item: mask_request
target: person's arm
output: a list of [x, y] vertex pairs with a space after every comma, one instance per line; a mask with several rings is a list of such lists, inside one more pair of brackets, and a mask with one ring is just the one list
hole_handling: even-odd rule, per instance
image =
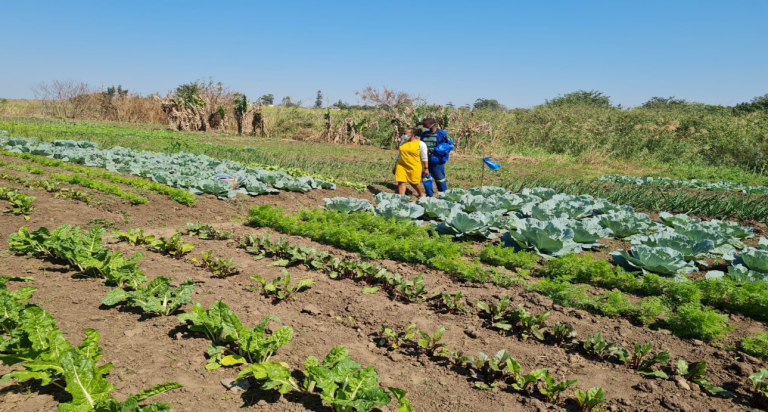
[[428, 165], [428, 149], [425, 143], [424, 142], [420, 142], [419, 149], [420, 147], [420, 157], [422, 162], [423, 168], [423, 176], [425, 176], [429, 174]]

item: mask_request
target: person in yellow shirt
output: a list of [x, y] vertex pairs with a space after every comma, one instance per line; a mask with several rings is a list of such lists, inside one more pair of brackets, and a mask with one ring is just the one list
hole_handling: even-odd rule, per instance
[[398, 183], [398, 193], [404, 195], [406, 190], [407, 184], [410, 184], [417, 193], [419, 198], [423, 197], [423, 193], [420, 184], [423, 178], [428, 172], [428, 150], [426, 144], [420, 141], [419, 136], [414, 128], [408, 128], [399, 147], [399, 153], [393, 172]]

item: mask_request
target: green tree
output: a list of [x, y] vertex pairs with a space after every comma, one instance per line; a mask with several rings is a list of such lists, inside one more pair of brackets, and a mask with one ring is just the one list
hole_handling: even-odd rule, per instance
[[610, 97], [605, 95], [601, 92], [594, 90], [588, 91], [581, 90], [563, 95], [559, 95], [553, 99], [544, 101], [546, 106], [552, 106], [556, 107], [560, 106], [585, 105], [608, 108], [612, 106], [610, 99]]
[[689, 104], [685, 99], [677, 99], [673, 96], [667, 98], [654, 96], [650, 99], [641, 105], [642, 107], [649, 108], [657, 108], [666, 107], [681, 106]]
[[274, 103], [274, 98], [273, 94], [265, 94], [256, 100], [256, 104], [273, 105]]
[[446, 108], [447, 107], [451, 109], [455, 109], [455, 105], [451, 102], [449, 102], [446, 104]]
[[314, 107], [317, 108], [322, 108], [323, 102], [323, 95], [321, 91], [319, 90], [318, 89]]
[[174, 96], [178, 99], [183, 99], [184, 105], [185, 108], [194, 107], [203, 107], [205, 103], [200, 96], [200, 89], [201, 89], [199, 81], [196, 81], [185, 84], [179, 85], [174, 92]]
[[757, 111], [768, 111], [768, 93], [761, 96], [757, 96], [753, 98], [750, 102], [746, 102], [737, 104], [734, 108], [734, 113], [745, 113]]
[[493, 99], [488, 99], [480, 98], [475, 101], [473, 106], [474, 110], [487, 110], [502, 111], [506, 110], [506, 107], [498, 102], [497, 100]]

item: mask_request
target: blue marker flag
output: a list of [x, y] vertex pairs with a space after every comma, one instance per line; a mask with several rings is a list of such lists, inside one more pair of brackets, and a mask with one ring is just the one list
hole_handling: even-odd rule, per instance
[[501, 167], [501, 165], [490, 160], [492, 157], [485, 157], [487, 158], [483, 158], [483, 162], [487, 165], [489, 169], [494, 170], [495, 170]]

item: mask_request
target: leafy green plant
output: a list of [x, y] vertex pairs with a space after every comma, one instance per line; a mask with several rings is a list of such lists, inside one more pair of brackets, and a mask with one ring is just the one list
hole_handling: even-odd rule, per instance
[[7, 197], [11, 209], [4, 211], [7, 213], [11, 213], [15, 215], [23, 215], [25, 220], [29, 220], [29, 215], [34, 209], [31, 203], [37, 198], [24, 194], [16, 193], [12, 195], [10, 191]]
[[432, 299], [438, 299], [447, 310], [450, 314], [457, 314], [460, 312], [469, 313], [470, 311], [465, 302], [463, 292], [460, 291], [453, 295], [445, 293], [437, 294], [433, 295]]
[[665, 351], [654, 354], [650, 352], [653, 350], [653, 344], [649, 343], [642, 345], [636, 342], [631, 353], [620, 347], [616, 352], [616, 356], [630, 369], [647, 376], [652, 376], [659, 377], [663, 379], [668, 379], [668, 375], [661, 371], [652, 370], [652, 367], [657, 364], [663, 364], [669, 361], [670, 353]]
[[673, 332], [676, 336], [687, 338], [694, 338], [706, 341], [725, 338], [729, 332], [736, 328], [727, 325], [728, 315], [719, 313], [712, 309], [704, 306], [699, 303], [690, 303], [679, 306], [675, 309], [665, 323], [668, 329]]
[[168, 316], [174, 313], [182, 306], [188, 303], [192, 302], [192, 296], [194, 289], [194, 283], [190, 278], [186, 278], [183, 282], [174, 288], [171, 287], [172, 279], [165, 277], [158, 277], [153, 280], [145, 287], [135, 287], [135, 291], [127, 291], [118, 288], [111, 291], [103, 298], [102, 303], [107, 306], [113, 306], [123, 301], [129, 307], [140, 307], [144, 312], [164, 316]]
[[434, 356], [437, 350], [446, 346], [448, 344], [440, 342], [446, 330], [444, 326], [440, 325], [432, 335], [429, 334], [420, 330], [418, 332], [420, 338], [417, 342], [418, 346], [424, 349], [427, 355], [431, 357]]
[[577, 342], [577, 334], [573, 325], [571, 324], [561, 324], [560, 322], [556, 322], [552, 327], [551, 336], [552, 336], [553, 344], [558, 347], [564, 345], [568, 345], [573, 344]]
[[71, 199], [69, 200], [80, 201], [90, 206], [93, 201], [90, 194], [85, 193], [80, 191], [68, 189], [62, 189], [54, 195], [54, 198]]
[[512, 326], [505, 318], [506, 313], [510, 305], [510, 299], [508, 295], [504, 295], [498, 302], [488, 304], [479, 300], [476, 302], [476, 306], [480, 308], [484, 313], [490, 317], [490, 322], [492, 327], [505, 331], [510, 330]]
[[121, 288], [127, 286], [136, 289], [146, 281], [146, 277], [136, 264], [144, 255], [140, 252], [135, 253], [131, 258], [125, 259], [120, 251], [107, 254], [99, 270], [106, 279], [106, 284], [116, 286]]
[[[292, 377], [287, 365], [274, 362], [265, 362], [248, 366], [238, 374], [238, 380], [250, 377], [266, 382], [260, 387], [265, 390], [277, 388], [282, 395], [295, 390], [301, 393], [314, 394], [318, 389], [320, 398], [329, 403], [335, 412], [351, 412], [353, 409], [360, 412], [367, 412], [375, 406], [387, 406], [391, 401], [391, 396], [378, 383], [378, 375], [373, 366], [363, 368], [349, 357], [347, 347], [337, 346], [332, 349], [322, 362], [311, 355], [304, 364], [304, 381], [300, 384]], [[402, 405], [395, 409], [399, 412], [409, 412], [413, 411], [402, 390], [395, 388], [389, 388]]]
[[659, 317], [661, 315], [669, 312], [669, 310], [662, 302], [660, 298], [651, 296], [643, 299], [634, 307], [634, 315], [638, 322], [645, 327], [647, 327], [656, 321]]
[[406, 326], [403, 332], [398, 332], [390, 327], [386, 324], [381, 325], [379, 332], [381, 338], [379, 341], [379, 346], [384, 346], [389, 345], [393, 350], [403, 346], [406, 341], [410, 341], [416, 334], [415, 328], [416, 324], [411, 323]]
[[543, 381], [544, 383], [544, 387], [540, 389], [540, 393], [546, 396], [549, 403], [556, 404], [558, 400], [561, 393], [565, 391], [568, 387], [577, 383], [577, 380], [568, 380], [560, 382], [556, 382], [553, 376], [547, 373], [544, 377]]
[[199, 222], [186, 224], [186, 229], [180, 229], [179, 231], [186, 230], [186, 234], [190, 236], [196, 236], [204, 240], [226, 240], [231, 238], [235, 235], [230, 232], [219, 231], [208, 224], [203, 224]]
[[[396, 292], [399, 297], [408, 302], [419, 302], [425, 299], [429, 292], [428, 291], [423, 278], [423, 274], [420, 273], [417, 277], [410, 281], [398, 280], [395, 289]], [[400, 276], [398, 273], [396, 276]]]
[[196, 263], [200, 263], [203, 268], [208, 270], [216, 276], [222, 278], [237, 273], [238, 266], [234, 264], [234, 258], [231, 257], [227, 259], [219, 257], [213, 257], [213, 252], [211, 249], [210, 251], [201, 253], [201, 262], [193, 258], [192, 261]]
[[255, 328], [237, 327], [228, 338], [233, 341], [230, 348], [220, 346], [210, 345], [208, 353], [210, 357], [207, 369], [217, 369], [220, 365], [227, 366], [248, 363], [259, 363], [268, 361], [277, 350], [289, 342], [294, 333], [293, 329], [288, 326], [281, 326], [268, 335], [266, 329], [269, 322], [273, 321], [280, 322], [279, 318], [272, 316], [266, 316]]
[[467, 362], [475, 371], [473, 378], [482, 382], [475, 385], [478, 389], [490, 389], [498, 386], [498, 383], [509, 379], [514, 380], [518, 377], [520, 370], [520, 364], [513, 358], [512, 358], [507, 350], [501, 350], [492, 357], [480, 352], [476, 358], [468, 358]]
[[545, 368], [533, 370], [527, 374], [518, 374], [517, 378], [511, 386], [514, 390], [522, 392], [527, 392], [529, 387], [533, 387], [548, 374], [548, 370]]
[[539, 340], [544, 340], [543, 329], [547, 327], [546, 323], [546, 319], [550, 316], [551, 312], [547, 311], [538, 315], [533, 315], [524, 309], [522, 305], [519, 305], [517, 309], [510, 312], [510, 317], [513, 323], [519, 323], [522, 327], [524, 331], [523, 338], [527, 340], [527, 337], [532, 336]]
[[159, 239], [151, 243], [152, 247], [158, 250], [162, 253], [167, 254], [177, 259], [181, 259], [184, 255], [189, 253], [195, 246], [191, 244], [184, 244], [182, 236], [177, 233], [169, 238], [162, 237]]
[[49, 193], [55, 192], [59, 190], [60, 183], [56, 182], [50, 182], [46, 180], [38, 180], [31, 183], [30, 187], [44, 190]]
[[768, 333], [758, 333], [755, 335], [743, 338], [740, 343], [741, 349], [748, 354], [763, 359], [768, 359]]
[[607, 401], [604, 397], [605, 396], [604, 389], [600, 387], [594, 387], [584, 392], [583, 392], [578, 389], [575, 390], [575, 394], [579, 407], [579, 412], [600, 412], [605, 409], [596, 406]]
[[604, 340], [602, 332], [596, 332], [595, 334], [588, 337], [583, 344], [583, 347], [589, 357], [595, 359], [603, 360], [608, 356], [616, 355], [619, 350], [621, 350], [616, 343], [611, 342], [607, 342]]
[[259, 276], [251, 276], [251, 279], [255, 280], [261, 285], [263, 293], [268, 296], [273, 295], [280, 301], [285, 302], [292, 298], [295, 300], [298, 299], [292, 295], [314, 284], [314, 280], [310, 278], [302, 279], [291, 286], [291, 276], [289, 272], [285, 270], [282, 270], [283, 277], [278, 277], [268, 283], [265, 279]]
[[144, 235], [144, 229], [135, 228], [133, 229], [129, 229], [125, 232], [115, 230], [113, 233], [117, 236], [118, 240], [123, 241], [127, 241], [131, 246], [151, 245], [155, 239], [155, 235]]
[[239, 318], [222, 300], [218, 300], [211, 305], [208, 309], [203, 309], [203, 307], [199, 302], [195, 302], [192, 312], [182, 314], [178, 317], [181, 323], [191, 322], [188, 326], [189, 330], [195, 332], [202, 333], [216, 345], [225, 344], [238, 328], [242, 328]]
[[121, 198], [128, 200], [134, 205], [141, 204], [146, 204], [149, 200], [145, 197], [121, 190], [119, 186], [107, 183], [77, 174], [68, 175], [64, 174], [51, 174], [50, 178], [72, 184], [78, 185], [105, 193], [114, 195]]
[[759, 371], [749, 376], [749, 378], [752, 383], [752, 401], [751, 403], [753, 407], [764, 407], [768, 401], [768, 370], [764, 369], [760, 369]]
[[498, 243], [496, 244], [485, 244], [480, 254], [480, 260], [484, 263], [495, 266], [500, 266], [510, 270], [521, 269], [534, 269], [541, 259], [539, 255], [529, 252], [519, 252], [512, 248], [506, 247]]
[[686, 380], [697, 384], [713, 395], [717, 395], [727, 397], [734, 397], [733, 393], [722, 388], [713, 385], [703, 378], [706, 376], [706, 362], [704, 361], [697, 362], [690, 365], [683, 359], [679, 359], [677, 366], [677, 373]]

